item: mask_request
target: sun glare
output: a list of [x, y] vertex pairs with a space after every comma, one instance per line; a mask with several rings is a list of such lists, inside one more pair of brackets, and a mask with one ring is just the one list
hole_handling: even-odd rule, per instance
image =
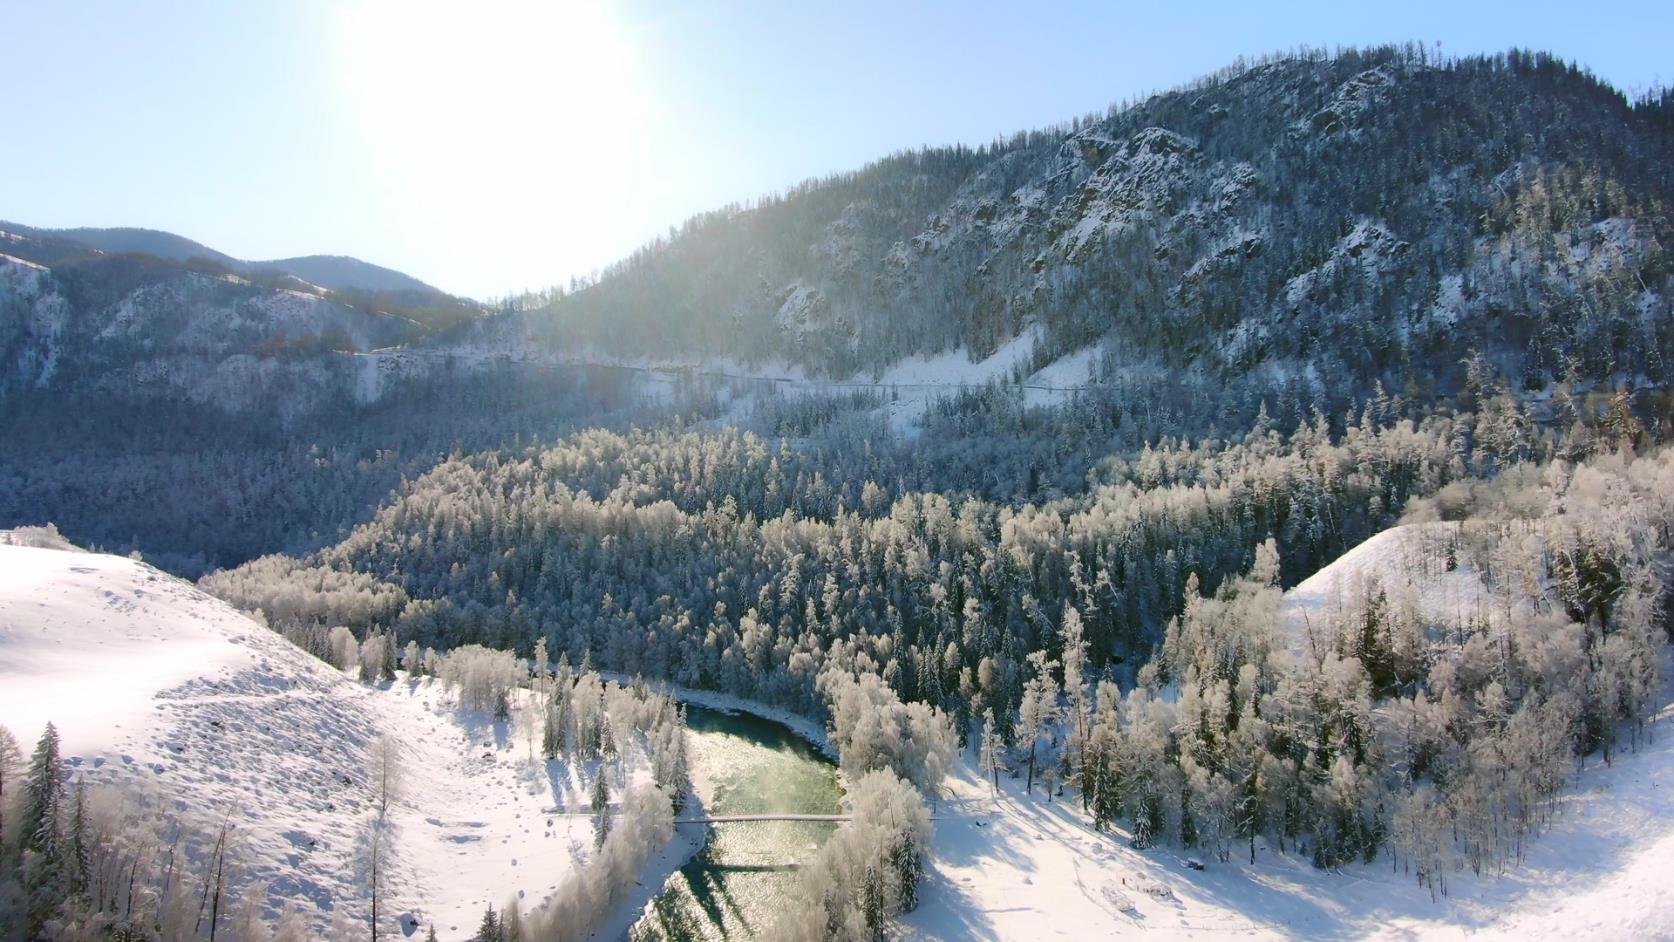
[[468, 239], [470, 227], [487, 227], [500, 236], [522, 233], [521, 245], [546, 255], [549, 269], [562, 270], [578, 236], [557, 223], [561, 218], [600, 219], [624, 196], [633, 172], [624, 158], [643, 122], [643, 103], [626, 34], [602, 3], [541, 3], [495, 0], [466, 4], [369, 0], [339, 10], [337, 57], [345, 73], [348, 102], [387, 168], [386, 185], [430, 215], [459, 225], [456, 238]]

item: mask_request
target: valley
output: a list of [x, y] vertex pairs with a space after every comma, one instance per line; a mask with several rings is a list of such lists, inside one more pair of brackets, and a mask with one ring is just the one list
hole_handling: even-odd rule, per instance
[[[873, 942], [1148, 937], [1337, 940], [1674, 938], [1674, 519], [1674, 96], [1662, 85], [1627, 90], [1554, 53], [1454, 53], [1409, 43], [1267, 54], [1058, 124], [969, 144], [917, 147], [694, 216], [593, 273], [477, 301], [350, 255], [220, 249], [158, 229], [0, 223], [0, 942], [592, 942]], [[435, 232], [414, 216], [404, 250], [494, 261], [579, 221]], [[418, 133], [394, 163], [515, 157], [527, 143]], [[473, 190], [451, 177], [426, 183], [424, 206]], [[692, 169], [665, 159], [645, 200]], [[543, 186], [591, 189], [559, 164]], [[463, 84], [510, 63], [447, 72]]]

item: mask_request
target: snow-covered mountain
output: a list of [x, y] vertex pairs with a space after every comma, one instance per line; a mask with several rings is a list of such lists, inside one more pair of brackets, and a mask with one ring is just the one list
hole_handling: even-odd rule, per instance
[[[35, 454], [61, 448], [60, 429], [91, 422], [125, 430], [171, 414], [171, 429], [284, 429], [292, 439], [350, 442], [358, 457], [498, 445], [554, 431], [551, 411], [602, 416], [638, 398], [647, 371], [658, 395], [700, 372], [793, 399], [869, 397], [896, 429], [911, 434], [936, 401], [968, 415], [1081, 400], [1089, 415], [1144, 415], [1148, 434], [1196, 435], [1249, 426], [1264, 400], [1281, 425], [1357, 408], [1381, 389], [1408, 402], [1470, 406], [1470, 353], [1547, 420], [1555, 391], [1665, 390], [1674, 378], [1669, 206], [1674, 200], [1674, 110], [1667, 96], [1636, 100], [1553, 57], [1524, 52], [1438, 63], [1416, 49], [1382, 48], [1241, 63], [1192, 84], [1090, 117], [982, 146], [923, 149], [692, 220], [577, 290], [516, 303], [493, 315], [460, 301], [416, 302], [402, 280], [338, 258], [303, 257], [276, 279], [180, 238], [137, 230], [52, 232], [0, 226], [0, 394], [28, 418], [11, 432]], [[40, 489], [41, 474], [20, 471], [11, 504], [0, 467], [0, 523], [57, 521], [109, 546], [161, 528], [130, 509], [99, 506], [101, 525], [67, 524], [80, 503]], [[449, 417], [421, 447], [367, 417], [419, 399], [475, 415]], [[740, 422], [752, 414], [747, 396], [700, 391], [677, 409]], [[257, 551], [320, 544], [348, 520], [340, 513], [301, 524]], [[340, 504], [358, 484], [336, 475], [313, 506]], [[551, 403], [548, 419], [494, 424], [500, 414]], [[629, 366], [557, 383], [558, 366]], [[74, 237], [165, 256], [99, 253]], [[112, 452], [108, 428], [89, 436], [91, 454]]]
[[1304, 374], [1333, 377], [1312, 390], [1328, 401], [1363, 393], [1378, 379], [1390, 390], [1449, 395], [1460, 386], [1459, 351], [1478, 347], [1530, 391], [1574, 373], [1594, 381], [1668, 382], [1669, 334], [1668, 197], [1674, 187], [1664, 158], [1674, 141], [1667, 96], [1635, 102], [1575, 67], [1536, 53], [1435, 63], [1420, 50], [1386, 48], [1240, 64], [1189, 85], [1085, 119], [976, 148], [941, 148], [902, 154], [759, 202], [707, 214], [606, 272], [596, 283], [524, 316], [521, 331], [540, 347], [618, 355], [723, 357], [800, 365], [821, 376], [877, 375], [905, 357], [957, 350], [978, 361], [1032, 327], [1041, 331], [1031, 370], [1102, 339], [1101, 373], [1133, 366], [1214, 376], [1238, 399]]
[[15, 257], [0, 257], [0, 348], [0, 397], [40, 389], [104, 394], [116, 404], [156, 399], [212, 403], [231, 411], [271, 410], [297, 413], [322, 400], [322, 389], [350, 387], [329, 353], [335, 350], [371, 349], [411, 337], [412, 323], [391, 314], [360, 311], [316, 294], [254, 285], [239, 276], [201, 273], [132, 256], [108, 256], [50, 268]]

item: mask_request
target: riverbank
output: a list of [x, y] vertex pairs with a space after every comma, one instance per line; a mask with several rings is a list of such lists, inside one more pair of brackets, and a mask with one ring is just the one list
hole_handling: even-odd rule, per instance
[[[823, 755], [836, 764], [840, 758], [823, 724], [789, 710], [728, 693], [686, 687], [666, 681], [646, 679], [646, 682], [664, 689], [679, 702], [692, 704], [719, 712], [749, 714], [784, 726], [816, 748]], [[618, 683], [627, 684], [633, 679], [626, 675], [600, 671], [602, 677]]]
[[[673, 836], [643, 867], [632, 891], [614, 905], [610, 917], [589, 935], [588, 939], [603, 942], [626, 942], [630, 937], [630, 931], [665, 888], [670, 879], [702, 852], [708, 841], [708, 826], [695, 824], [677, 825]], [[701, 817], [707, 814], [701, 798], [694, 789], [688, 797], [683, 816]]]
[[798, 886], [797, 870], [838, 828], [834, 820], [797, 819], [798, 815], [831, 816], [841, 812], [837, 767], [804, 734], [777, 720], [742, 709], [736, 700], [711, 706], [687, 700], [689, 758], [693, 783], [704, 804], [694, 815], [734, 816], [724, 824], [703, 828], [707, 841], [697, 854], [664, 882], [664, 893], [650, 902], [633, 933], [668, 942], [769, 939], [785, 900]]

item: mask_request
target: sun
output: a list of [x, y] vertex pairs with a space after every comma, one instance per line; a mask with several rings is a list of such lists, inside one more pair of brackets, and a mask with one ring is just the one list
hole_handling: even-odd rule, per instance
[[462, 228], [489, 227], [501, 238], [522, 232], [554, 253], [563, 254], [567, 237], [555, 219], [599, 218], [632, 182], [623, 154], [643, 132], [645, 104], [628, 36], [609, 7], [599, 3], [490, 0], [465, 4], [367, 0], [336, 9], [334, 58], [339, 64], [343, 97], [366, 146], [379, 155], [384, 185], [423, 205], [426, 214]]

